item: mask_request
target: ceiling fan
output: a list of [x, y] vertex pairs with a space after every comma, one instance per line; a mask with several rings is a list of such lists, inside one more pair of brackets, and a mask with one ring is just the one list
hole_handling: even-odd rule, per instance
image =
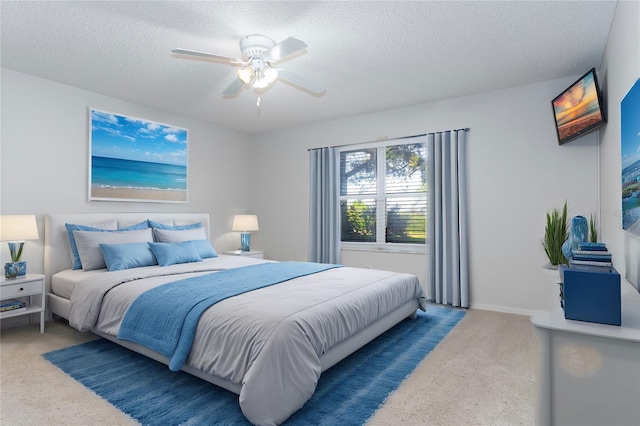
[[247, 85], [256, 89], [265, 89], [278, 78], [314, 95], [322, 95], [326, 90], [322, 85], [284, 69], [274, 66], [278, 63], [291, 58], [297, 53], [301, 52], [307, 47], [306, 43], [291, 36], [277, 44], [271, 38], [261, 35], [248, 35], [239, 41], [242, 60], [210, 53], [178, 48], [172, 50], [173, 54], [182, 55], [192, 59], [202, 58], [242, 68], [237, 70], [237, 78], [224, 90], [223, 95], [230, 97], [235, 96]]

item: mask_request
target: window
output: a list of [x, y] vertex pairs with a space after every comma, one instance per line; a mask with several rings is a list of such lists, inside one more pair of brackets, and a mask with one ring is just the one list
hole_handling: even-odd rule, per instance
[[398, 249], [403, 245], [424, 246], [426, 241], [427, 185], [426, 154], [425, 144], [421, 141], [409, 143], [394, 142], [385, 142], [357, 148], [345, 147], [340, 153], [340, 196], [341, 218], [341, 242], [351, 248]]

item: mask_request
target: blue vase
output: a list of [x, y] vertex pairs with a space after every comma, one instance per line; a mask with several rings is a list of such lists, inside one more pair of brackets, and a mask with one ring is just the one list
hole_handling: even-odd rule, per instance
[[563, 255], [569, 260], [572, 256], [572, 250], [578, 250], [580, 244], [588, 240], [588, 220], [583, 216], [574, 216], [571, 221], [571, 226], [568, 239], [565, 242], [562, 247]]
[[250, 251], [250, 241], [251, 237], [250, 233], [246, 232], [242, 232], [244, 233], [241, 233], [241, 251], [245, 251], [246, 252]]
[[10, 262], [5, 264], [4, 267], [5, 274], [5, 278], [15, 278], [19, 276], [23, 276], [26, 275], [26, 261], [22, 261], [20, 262]]

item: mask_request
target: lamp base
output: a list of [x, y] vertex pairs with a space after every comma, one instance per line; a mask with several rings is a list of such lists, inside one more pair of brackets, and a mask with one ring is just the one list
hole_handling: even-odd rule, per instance
[[5, 278], [9, 279], [16, 278], [20, 276], [25, 276], [27, 267], [26, 266], [26, 261], [22, 261], [20, 262], [10, 262], [5, 264], [4, 267], [5, 274]]
[[241, 251], [245, 251], [246, 252], [250, 251], [250, 242], [251, 236], [249, 232], [242, 232], [241, 235]]

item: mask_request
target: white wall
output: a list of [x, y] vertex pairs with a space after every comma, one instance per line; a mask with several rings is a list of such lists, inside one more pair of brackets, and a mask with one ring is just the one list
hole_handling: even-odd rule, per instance
[[[254, 157], [260, 159], [255, 165], [254, 198], [262, 229], [254, 237], [255, 245], [263, 247], [275, 259], [307, 260], [308, 226], [308, 148], [359, 143], [381, 139], [465, 127], [469, 127], [468, 144], [468, 172], [471, 281], [470, 300], [472, 307], [523, 313], [550, 308], [555, 301], [551, 282], [542, 267], [547, 261], [541, 245], [546, 212], [568, 201], [570, 215], [597, 213], [597, 134], [591, 134], [563, 146], [558, 146], [550, 101], [579, 76], [570, 78], [344, 119], [264, 134], [255, 137]], [[423, 256], [411, 255], [350, 252], [343, 254], [342, 263], [355, 266], [370, 264], [375, 268], [416, 272], [424, 283], [426, 262]]]
[[602, 236], [613, 255], [614, 265], [619, 272], [627, 277], [630, 282], [640, 285], [640, 239], [622, 230], [621, 217], [621, 116], [620, 103], [628, 91], [640, 76], [640, 2], [619, 1], [617, 6], [601, 69], [602, 84], [608, 108], [608, 124], [601, 132], [600, 156], [602, 164], [600, 182], [602, 192], [601, 203], [601, 226]]
[[[44, 215], [56, 213], [113, 212], [206, 212], [211, 214], [211, 237], [215, 248], [220, 251], [238, 248], [239, 234], [230, 232], [233, 213], [247, 213], [251, 208], [252, 200], [248, 190], [253, 179], [251, 172], [251, 142], [248, 136], [234, 131], [61, 84], [2, 68], [1, 81], [2, 85], [0, 165], [0, 213], [5, 214], [37, 214], [41, 240], [26, 242], [25, 257], [30, 272], [43, 272], [43, 257]], [[89, 107], [178, 126], [189, 130], [189, 202], [180, 204], [170, 203], [141, 203], [88, 201]], [[3, 264], [9, 258], [8, 250], [3, 242], [0, 252]]]

